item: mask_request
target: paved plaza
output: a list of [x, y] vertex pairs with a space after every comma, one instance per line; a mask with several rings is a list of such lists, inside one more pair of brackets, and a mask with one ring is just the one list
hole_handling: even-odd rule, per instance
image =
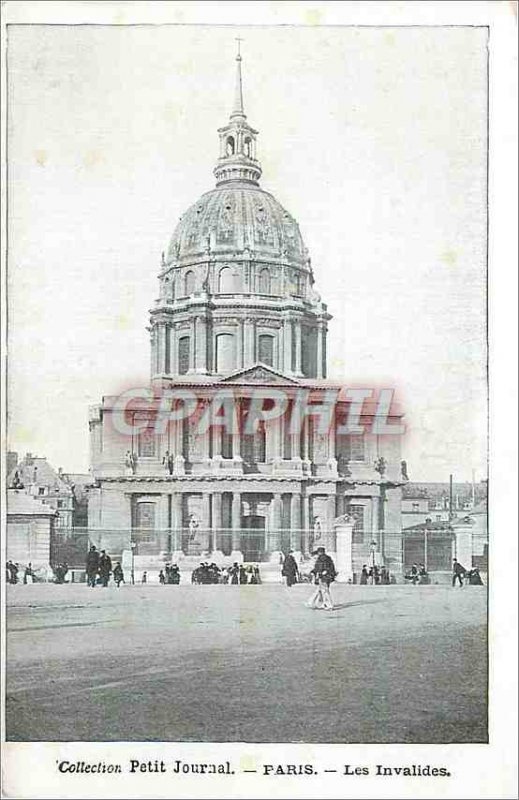
[[308, 585], [218, 586], [130, 586], [89, 589], [84, 584], [7, 586], [8, 617], [6, 726], [8, 740], [80, 740], [308, 742], [485, 742], [486, 734], [486, 587], [333, 585], [335, 611], [312, 611], [303, 605], [312, 588]]

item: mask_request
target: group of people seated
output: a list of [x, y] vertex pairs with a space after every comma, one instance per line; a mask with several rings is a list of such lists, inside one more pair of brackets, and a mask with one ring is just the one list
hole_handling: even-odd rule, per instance
[[64, 563], [59, 563], [52, 567], [54, 575], [54, 583], [61, 584], [65, 583], [65, 579], [69, 569], [67, 562], [62, 562]]
[[180, 572], [179, 568], [177, 564], [166, 564], [164, 570], [161, 569], [159, 573], [159, 583], [162, 585], [178, 585], [180, 582]]
[[261, 583], [260, 573], [258, 565], [245, 565], [234, 562], [230, 567], [219, 567], [214, 563], [202, 562], [192, 573], [191, 580], [193, 584], [257, 584]]
[[388, 585], [395, 581], [393, 581], [388, 569], [384, 566], [380, 566], [374, 565], [369, 567], [365, 564], [364, 564], [361, 571], [360, 580], [360, 585]]
[[471, 585], [484, 585], [484, 584], [479, 571], [479, 568], [475, 567], [474, 568], [466, 572], [465, 576], [467, 581]]
[[411, 569], [404, 576], [405, 581], [410, 581], [413, 585], [422, 584], [429, 584], [430, 580], [424, 564], [412, 564]]

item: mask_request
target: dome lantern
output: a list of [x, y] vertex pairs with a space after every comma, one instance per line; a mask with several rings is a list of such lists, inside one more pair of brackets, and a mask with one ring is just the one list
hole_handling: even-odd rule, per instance
[[242, 59], [239, 49], [239, 38], [238, 41], [238, 52], [236, 58], [236, 78], [234, 102], [228, 124], [218, 130], [220, 141], [220, 156], [214, 171], [218, 186], [233, 181], [243, 181], [257, 185], [262, 172], [261, 167], [256, 158], [256, 138], [258, 132], [249, 125], [244, 111], [241, 63]]

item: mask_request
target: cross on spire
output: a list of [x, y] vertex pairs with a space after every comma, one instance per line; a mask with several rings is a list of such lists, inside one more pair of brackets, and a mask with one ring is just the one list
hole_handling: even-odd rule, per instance
[[231, 116], [244, 116], [243, 100], [242, 81], [241, 63], [242, 59], [240, 49], [240, 43], [244, 40], [236, 36], [237, 48], [236, 63], [237, 61], [236, 76], [235, 93], [233, 109]]

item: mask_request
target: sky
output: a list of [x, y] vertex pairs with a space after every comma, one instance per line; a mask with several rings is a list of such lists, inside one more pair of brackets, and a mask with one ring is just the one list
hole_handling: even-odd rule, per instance
[[8, 48], [8, 448], [47, 456], [53, 465], [74, 473], [88, 470], [88, 407], [124, 387], [146, 385], [149, 373], [148, 311], [157, 295], [160, 258], [183, 211], [214, 185], [212, 170], [219, 152], [216, 129], [227, 122], [233, 99], [235, 37], [242, 37], [245, 112], [258, 133], [258, 155], [263, 167], [262, 183], [297, 220], [311, 256], [317, 288], [332, 315], [328, 340], [329, 377], [351, 385], [394, 386], [406, 412], [403, 451], [412, 481], [447, 481], [450, 473], [459, 481], [486, 477], [486, 29], [473, 27], [396, 27], [66, 26], [9, 26]]

